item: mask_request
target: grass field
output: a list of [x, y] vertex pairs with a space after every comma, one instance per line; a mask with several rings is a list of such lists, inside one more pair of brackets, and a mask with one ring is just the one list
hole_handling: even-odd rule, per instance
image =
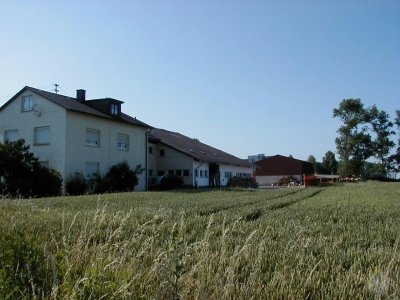
[[103, 299], [353, 299], [400, 299], [400, 185], [396, 183], [375, 183], [369, 182], [322, 188], [267, 190], [236, 190], [153, 192], [25, 200], [0, 200], [0, 298]]

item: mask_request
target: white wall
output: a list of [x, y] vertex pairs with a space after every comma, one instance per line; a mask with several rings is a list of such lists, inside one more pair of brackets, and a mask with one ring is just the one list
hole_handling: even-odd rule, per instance
[[277, 184], [281, 178], [287, 177], [289, 176], [294, 177], [297, 181], [302, 182], [303, 178], [303, 176], [301, 175], [282, 175], [278, 176], [256, 176], [256, 178], [255, 178], [257, 183], [262, 186], [262, 185], [266, 185]]
[[[30, 91], [25, 91], [5, 107], [0, 113], [0, 131], [3, 137], [0, 142], [4, 142], [4, 131], [17, 129], [19, 134], [19, 138], [23, 138], [30, 146], [30, 150], [38, 157], [40, 161], [49, 161], [49, 167], [58, 170], [64, 178], [65, 166], [65, 135], [66, 113], [65, 109]], [[34, 145], [34, 127], [50, 126], [50, 144], [37, 146]], [[32, 95], [33, 102], [36, 106], [35, 108], [40, 110], [40, 114], [34, 111], [30, 111], [22, 112], [22, 97]]]
[[[75, 172], [85, 172], [85, 166], [86, 162], [92, 162], [99, 163], [100, 168], [99, 172], [104, 175], [108, 171], [110, 167], [118, 163], [126, 161], [132, 169], [140, 164], [144, 169], [146, 166], [146, 128], [97, 117], [81, 113], [69, 111], [67, 115], [66, 144], [66, 159], [69, 163], [66, 167], [66, 172], [67, 176]], [[95, 129], [100, 131], [100, 143], [99, 147], [86, 145], [86, 129]], [[117, 149], [117, 139], [119, 133], [129, 135], [129, 146], [127, 151]], [[146, 190], [146, 177], [145, 172], [139, 177], [139, 182], [135, 189], [140, 190]]]
[[[200, 187], [208, 187], [209, 185], [209, 175], [210, 177], [209, 170], [209, 163], [207, 162], [203, 162], [193, 161], [193, 175], [194, 173], [193, 180], [193, 186]], [[196, 170], [198, 171], [198, 175], [197, 177], [195, 176]], [[203, 176], [200, 176], [201, 170], [203, 174]], [[205, 173], [207, 173], [207, 176], [205, 176]]]
[[[185, 185], [193, 186], [193, 169], [192, 158], [168, 146], [161, 144], [152, 144], [153, 150], [153, 154], [149, 156], [149, 164], [153, 170], [154, 176], [157, 176], [158, 171], [164, 171], [164, 176], [168, 175], [169, 170], [189, 170], [189, 176], [182, 176]], [[160, 150], [164, 150], [164, 156], [160, 156]]]
[[[24, 92], [5, 107], [0, 113], [0, 122], [1, 142], [4, 142], [4, 131], [18, 129], [19, 137], [24, 139], [31, 146], [30, 150], [42, 161], [49, 161], [49, 167], [59, 171], [65, 181], [70, 174], [76, 172], [85, 172], [85, 162], [99, 162], [101, 174], [105, 174], [112, 165], [125, 161], [134, 169], [139, 163], [144, 169], [146, 165], [146, 128], [97, 117], [81, 113], [69, 111], [28, 90]], [[34, 127], [50, 126], [50, 145], [34, 145]], [[100, 129], [100, 147], [94, 147], [86, 146], [86, 128]], [[33, 111], [21, 112], [22, 96], [32, 95], [33, 102], [40, 111], [40, 115]], [[129, 151], [117, 150], [117, 143], [118, 133], [129, 134]], [[139, 177], [139, 182], [135, 190], [146, 190], [146, 177], [145, 172]]]
[[226, 186], [229, 179], [225, 175], [226, 172], [230, 172], [232, 173], [232, 177], [236, 176], [236, 173], [243, 173], [250, 174], [251, 177], [253, 177], [253, 168], [249, 167], [238, 166], [228, 165], [220, 165], [220, 180], [221, 186]]

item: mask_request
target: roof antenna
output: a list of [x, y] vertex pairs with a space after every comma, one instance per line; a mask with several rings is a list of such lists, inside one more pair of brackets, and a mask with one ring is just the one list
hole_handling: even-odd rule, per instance
[[54, 84], [55, 88], [54, 90], [57, 95], [59, 91], [58, 87], [60, 86], [56, 83]]

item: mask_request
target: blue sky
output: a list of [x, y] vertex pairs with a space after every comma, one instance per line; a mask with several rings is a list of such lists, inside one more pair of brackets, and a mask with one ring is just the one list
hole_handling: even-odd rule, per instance
[[332, 111], [344, 98], [360, 98], [367, 107], [374, 104], [394, 117], [395, 109], [400, 109], [400, 1], [113, 1], [18, 1], [0, 0], [0, 106], [26, 85], [50, 91], [57, 82], [63, 95], [75, 96], [76, 89], [86, 89], [88, 98], [112, 97], [125, 101], [123, 111], [153, 126], [179, 132], [242, 158], [257, 153], [291, 155], [306, 160], [311, 153], [320, 161], [327, 150], [336, 150], [334, 142], [340, 122], [332, 117]]

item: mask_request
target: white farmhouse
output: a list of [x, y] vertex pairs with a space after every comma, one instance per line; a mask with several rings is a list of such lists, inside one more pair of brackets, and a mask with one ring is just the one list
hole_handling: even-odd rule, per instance
[[[126, 161], [132, 169], [139, 164], [143, 167], [147, 168], [147, 149], [148, 133], [151, 127], [144, 123], [123, 113], [121, 109], [122, 101], [110, 98], [86, 100], [85, 90], [77, 90], [76, 98], [69, 97], [41, 90], [26, 86], [0, 108], [0, 134], [3, 136], [1, 142], [7, 140], [13, 141], [23, 138], [30, 145], [30, 149], [39, 159], [42, 164], [59, 171], [64, 179], [75, 172], [81, 172], [88, 177], [97, 172], [104, 175], [112, 165]], [[139, 178], [138, 190], [146, 190], [147, 176], [144, 172]]]
[[236, 176], [236, 177], [249, 178], [253, 177], [253, 166], [245, 160], [243, 160], [232, 155], [188, 137], [176, 132], [153, 128], [149, 134], [148, 157], [148, 169], [149, 181], [155, 183], [160, 177], [168, 175], [174, 175], [183, 178], [184, 185], [196, 187], [221, 186], [225, 186], [230, 178]]

